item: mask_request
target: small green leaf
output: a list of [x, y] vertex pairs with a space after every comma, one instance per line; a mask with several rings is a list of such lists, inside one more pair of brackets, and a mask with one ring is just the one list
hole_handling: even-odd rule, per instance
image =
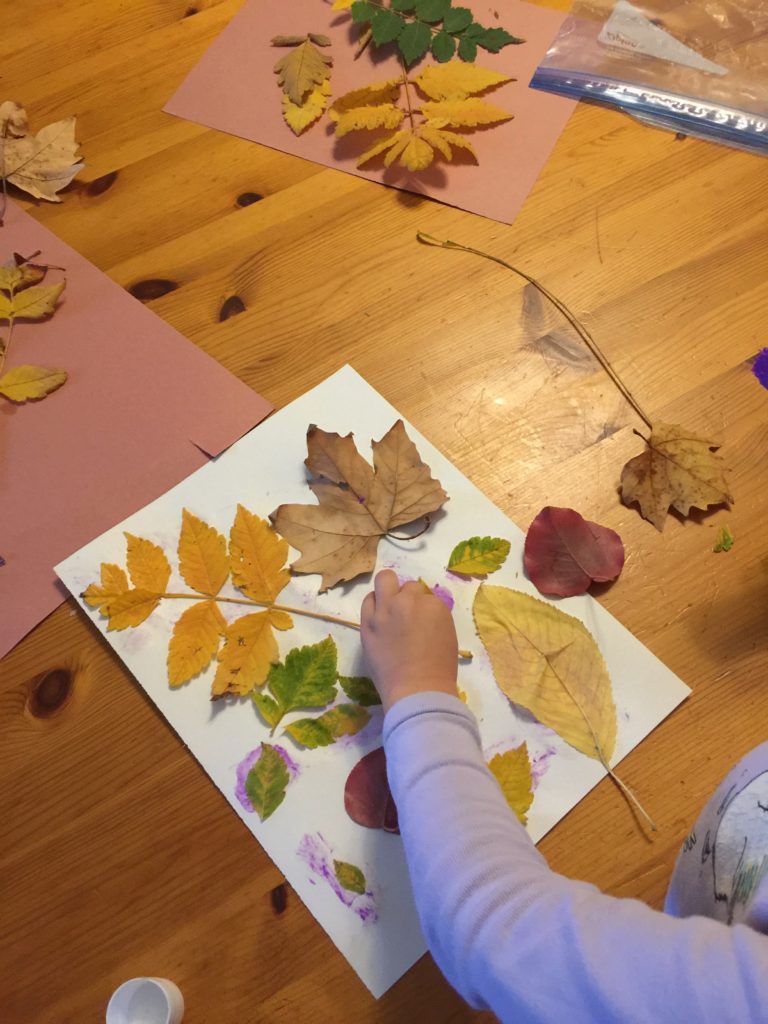
[[362, 895], [366, 893], [366, 882], [365, 877], [361, 869], [350, 863], [336, 860], [334, 860], [334, 870], [337, 880], [344, 889]]
[[464, 33], [464, 38], [476, 42], [483, 36], [486, 30], [483, 26], [473, 21], [467, 28]]
[[477, 38], [478, 45], [487, 50], [494, 53], [498, 53], [504, 46], [511, 44], [520, 44], [525, 41], [521, 38], [515, 37], [505, 30], [501, 28], [488, 28], [484, 30], [482, 35]]
[[424, 56], [430, 48], [432, 34], [428, 26], [422, 22], [413, 22], [408, 24], [398, 38], [398, 46], [406, 64], [410, 65]]
[[353, 22], [360, 23], [370, 22], [374, 13], [374, 7], [366, 0], [355, 0], [350, 9], [350, 11]]
[[310, 749], [331, 745], [335, 740], [330, 731], [320, 719], [304, 718], [295, 721], [286, 727], [285, 732], [301, 745]]
[[432, 40], [431, 51], [436, 60], [442, 63], [450, 60], [454, 55], [456, 45], [454, 38], [445, 31], [441, 31], [436, 34]]
[[388, 9], [379, 9], [374, 12], [371, 22], [372, 40], [377, 45], [382, 45], [396, 40], [404, 30], [406, 24], [403, 18], [396, 13]]
[[505, 561], [510, 551], [510, 542], [501, 538], [489, 537], [473, 537], [459, 543], [453, 550], [449, 558], [448, 569], [453, 572], [465, 575], [474, 575], [491, 573], [497, 571]]
[[268, 676], [268, 686], [284, 713], [299, 708], [324, 706], [332, 702], [336, 695], [337, 651], [335, 641], [330, 636], [316, 644], [293, 649], [288, 653], [284, 664], [273, 665]]
[[262, 743], [260, 758], [247, 775], [245, 789], [249, 800], [263, 822], [282, 804], [289, 781], [289, 774], [283, 758], [273, 746]]
[[416, 0], [392, 0], [390, 5], [392, 10], [407, 12], [413, 11], [416, 5]]
[[471, 9], [460, 7], [452, 7], [446, 13], [443, 20], [443, 28], [446, 33], [458, 33], [463, 31], [473, 22], [473, 15]]
[[730, 551], [734, 542], [734, 538], [728, 526], [724, 526], [720, 528], [713, 551], [717, 553]]
[[468, 62], [473, 62], [477, 55], [477, 44], [465, 34], [460, 38], [458, 48], [458, 55], [461, 60]]
[[281, 717], [280, 705], [270, 696], [253, 691], [251, 695], [252, 700], [257, 710], [263, 719], [273, 728], [277, 725]]
[[366, 677], [347, 677], [339, 676], [338, 680], [346, 696], [352, 701], [364, 707], [372, 706], [381, 704], [381, 699], [372, 681]]
[[451, 0], [416, 0], [415, 9], [417, 17], [426, 22], [435, 23], [443, 19], [451, 5]]
[[370, 713], [358, 704], [340, 704], [315, 719], [310, 718], [300, 719], [287, 726], [285, 731], [301, 744], [311, 749], [332, 744], [341, 736], [354, 735], [364, 727], [370, 719]]

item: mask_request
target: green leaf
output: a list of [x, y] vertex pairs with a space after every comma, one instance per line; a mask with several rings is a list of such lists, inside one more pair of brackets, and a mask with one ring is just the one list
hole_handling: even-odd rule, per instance
[[338, 680], [346, 696], [352, 701], [364, 707], [372, 706], [381, 704], [381, 699], [372, 681], [366, 677], [347, 677], [339, 676]]
[[424, 56], [430, 48], [432, 34], [428, 26], [422, 22], [413, 22], [408, 24], [398, 38], [398, 46], [406, 64], [410, 65]]
[[276, 701], [270, 696], [253, 691], [251, 697], [256, 708], [261, 716], [272, 728], [276, 727], [282, 715], [280, 707]]
[[334, 870], [337, 880], [344, 889], [362, 895], [366, 893], [366, 882], [365, 877], [361, 869], [350, 863], [336, 860], [334, 860]]
[[734, 538], [728, 526], [724, 526], [720, 528], [713, 551], [717, 553], [730, 551], [734, 542]]
[[370, 713], [357, 704], [341, 704], [331, 709], [315, 719], [310, 718], [300, 719], [287, 726], [285, 731], [295, 740], [304, 746], [311, 749], [332, 744], [341, 736], [354, 735], [364, 727], [370, 719]]
[[467, 62], [473, 62], [477, 55], [477, 44], [465, 34], [460, 38], [458, 48], [458, 54], [459, 58]]
[[446, 33], [458, 33], [463, 31], [473, 22], [473, 15], [471, 9], [460, 7], [452, 7], [446, 13], [443, 20], [443, 28]]
[[355, 0], [350, 9], [352, 20], [356, 23], [361, 23], [370, 22], [375, 12], [374, 7], [365, 0]]
[[443, 30], [436, 34], [432, 40], [431, 51], [436, 60], [442, 63], [450, 60], [454, 55], [456, 45], [453, 37]]
[[371, 22], [372, 37], [374, 44], [379, 45], [388, 43], [397, 39], [403, 31], [406, 24], [403, 18], [396, 13], [388, 9], [379, 9], [374, 12]]
[[422, 21], [426, 22], [435, 23], [443, 19], [451, 5], [451, 0], [416, 0], [415, 8], [416, 14]]
[[502, 28], [488, 28], [483, 31], [482, 35], [477, 38], [478, 45], [491, 52], [496, 53], [509, 44], [522, 44], [524, 40], [514, 36]]
[[262, 821], [266, 820], [277, 808], [282, 803], [289, 780], [289, 773], [283, 759], [274, 746], [262, 744], [260, 757], [246, 778], [245, 789], [249, 800]]
[[316, 644], [294, 649], [288, 653], [284, 664], [272, 665], [266, 682], [274, 699], [275, 707], [264, 701], [262, 695], [253, 695], [254, 702], [259, 710], [270, 723], [273, 731], [286, 713], [302, 708], [323, 707], [331, 703], [336, 698], [337, 652], [334, 640], [330, 636]]
[[501, 538], [491, 537], [473, 537], [459, 543], [453, 550], [449, 558], [448, 569], [453, 572], [465, 575], [487, 574], [497, 571], [505, 561], [510, 551], [510, 542]]
[[407, 12], [413, 11], [416, 5], [416, 0], [391, 0], [391, 9], [393, 10]]
[[464, 33], [464, 38], [476, 42], [483, 36], [486, 30], [483, 26], [473, 21], [467, 28]]

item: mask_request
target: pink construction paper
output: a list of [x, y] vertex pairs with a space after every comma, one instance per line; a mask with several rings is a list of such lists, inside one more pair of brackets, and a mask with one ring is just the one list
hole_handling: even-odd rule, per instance
[[487, 94], [488, 100], [515, 114], [512, 121], [470, 134], [480, 164], [476, 165], [461, 155], [450, 165], [440, 158], [428, 170], [417, 175], [397, 166], [386, 169], [377, 161], [358, 171], [354, 161], [373, 140], [384, 135], [384, 131], [355, 133], [336, 141], [327, 115], [297, 138], [282, 121], [281, 94], [272, 66], [287, 50], [270, 46], [272, 36], [319, 32], [331, 37], [333, 64], [331, 87], [333, 95], [399, 75], [400, 65], [394, 54], [382, 59], [381, 52], [370, 47], [355, 61], [353, 40], [359, 37], [360, 26], [351, 27], [349, 12], [335, 11], [322, 0], [293, 0], [289, 3], [266, 0], [248, 0], [190, 73], [164, 109], [173, 114], [331, 167], [420, 194], [509, 224], [515, 219], [572, 111], [576, 101], [529, 89], [528, 83], [564, 19], [564, 14], [513, 0], [499, 0], [495, 4], [472, 3], [476, 20], [489, 27], [500, 25], [527, 43], [508, 46], [496, 55], [480, 50], [476, 62], [517, 79]]
[[18, 405], [0, 397], [0, 558], [0, 658], [67, 596], [51, 567], [119, 521], [152, 501], [241, 437], [272, 410], [272, 406], [18, 207], [9, 203], [0, 232], [0, 263], [16, 252], [26, 256], [40, 249], [36, 262], [58, 265], [67, 271], [50, 270], [45, 283], [54, 283], [66, 275], [66, 286], [54, 317], [42, 323], [16, 323], [5, 370], [28, 363], [67, 370], [69, 381], [45, 400]]

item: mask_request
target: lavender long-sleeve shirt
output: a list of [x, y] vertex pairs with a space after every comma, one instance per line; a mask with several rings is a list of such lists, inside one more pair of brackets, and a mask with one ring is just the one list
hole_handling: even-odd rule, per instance
[[476, 720], [457, 697], [428, 692], [400, 700], [387, 714], [383, 728], [389, 778], [396, 804], [417, 907], [429, 949], [446, 977], [473, 1007], [493, 1010], [501, 1020], [523, 1024], [663, 1024], [680, 1021], [719, 1024], [768, 1022], [768, 937], [745, 924], [730, 927], [704, 917], [673, 918], [634, 900], [609, 897], [590, 884], [567, 879], [552, 872], [508, 807], [483, 758]]

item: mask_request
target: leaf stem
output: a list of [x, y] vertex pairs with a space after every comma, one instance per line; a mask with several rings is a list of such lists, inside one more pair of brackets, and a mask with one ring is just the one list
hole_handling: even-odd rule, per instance
[[496, 263], [518, 275], [531, 284], [552, 303], [571, 325], [590, 350], [622, 395], [648, 427], [652, 430], [652, 421], [623, 382], [589, 331], [568, 308], [565, 304], [538, 281], [523, 271], [500, 258], [468, 246], [448, 240], [440, 240], [422, 231], [417, 231], [417, 240], [425, 244], [459, 250], [479, 256]]
[[409, 89], [408, 71], [403, 58], [400, 55], [399, 58], [402, 70], [402, 82], [404, 86], [407, 109], [407, 113], [410, 123], [412, 132], [415, 131], [414, 113], [413, 111]]
[[[2, 376], [7, 354], [11, 343], [15, 321], [15, 315], [11, 314], [7, 317], [8, 327], [8, 333], [7, 338], [0, 352], [0, 377]], [[14, 290], [12, 285], [9, 290], [11, 308], [13, 308]], [[2, 213], [0, 213], [0, 226], [2, 223]]]

